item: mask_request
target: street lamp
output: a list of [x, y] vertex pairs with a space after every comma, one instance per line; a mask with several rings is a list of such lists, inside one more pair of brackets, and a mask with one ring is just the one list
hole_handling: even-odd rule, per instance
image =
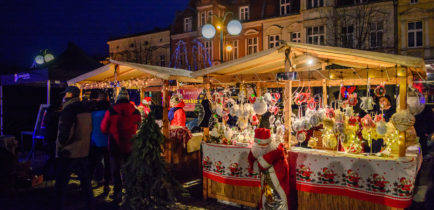
[[54, 56], [50, 53], [49, 52], [46, 48], [45, 50], [41, 50], [39, 55], [36, 56], [35, 59], [36, 64], [41, 65], [45, 63], [48, 63], [52, 61], [53, 59], [54, 61]]
[[[201, 33], [202, 31], [202, 36], [207, 39], [210, 40], [214, 38], [217, 30], [221, 31], [220, 32], [220, 62], [223, 63], [223, 45], [224, 33], [223, 35], [224, 28], [223, 26], [226, 19], [229, 14], [233, 14], [230, 12], [226, 12], [223, 18], [219, 18], [217, 15], [213, 14], [213, 16], [216, 16], [217, 20], [217, 25], [215, 26], [211, 24], [205, 24], [202, 28]], [[242, 25], [239, 20], [234, 19], [230, 21], [229, 21], [226, 27], [227, 32], [231, 35], [235, 36], [240, 34], [242, 30]], [[229, 46], [225, 49], [230, 52], [232, 48], [233, 47]]]

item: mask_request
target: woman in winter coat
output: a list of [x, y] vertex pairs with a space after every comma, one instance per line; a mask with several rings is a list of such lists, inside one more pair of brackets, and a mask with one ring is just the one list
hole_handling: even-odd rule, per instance
[[186, 125], [186, 115], [184, 110], [183, 107], [185, 107], [185, 104], [179, 96], [175, 95], [171, 97], [170, 104], [172, 108], [170, 110], [168, 114], [168, 118], [171, 126], [180, 126], [185, 127]]

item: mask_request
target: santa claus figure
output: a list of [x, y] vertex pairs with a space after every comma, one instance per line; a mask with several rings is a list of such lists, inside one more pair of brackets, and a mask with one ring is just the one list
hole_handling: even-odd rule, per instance
[[168, 118], [171, 126], [178, 126], [185, 127], [186, 125], [186, 116], [185, 112], [183, 108], [185, 105], [185, 104], [179, 95], [173, 95], [170, 100], [170, 104], [171, 108], [168, 114]]
[[289, 183], [289, 166], [285, 154], [283, 144], [277, 142], [272, 140], [270, 130], [265, 128], [257, 128], [255, 131], [255, 144], [253, 145], [248, 157], [249, 163], [249, 171], [253, 171], [253, 167], [257, 163], [261, 176], [261, 194], [262, 194], [260, 206], [261, 209], [289, 209], [289, 194], [290, 190]]
[[150, 109], [151, 101], [151, 97], [145, 97], [138, 106], [139, 107], [137, 107], [140, 112], [142, 116], [142, 119], [146, 117], [147, 117], [151, 110]]

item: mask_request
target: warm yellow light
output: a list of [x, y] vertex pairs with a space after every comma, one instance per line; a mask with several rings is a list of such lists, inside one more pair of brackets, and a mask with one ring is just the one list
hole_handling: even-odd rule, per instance
[[219, 30], [221, 29], [221, 25], [220, 24], [215, 27]]
[[232, 50], [232, 46], [231, 45], [227, 45], [226, 47], [226, 51], [229, 52], [233, 51]]

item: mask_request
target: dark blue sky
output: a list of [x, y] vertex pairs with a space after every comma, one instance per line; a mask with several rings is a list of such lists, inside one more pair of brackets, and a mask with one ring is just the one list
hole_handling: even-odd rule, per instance
[[108, 46], [105, 42], [110, 38], [151, 30], [155, 27], [167, 27], [173, 20], [176, 11], [185, 9], [189, 0], [0, 0], [0, 63], [6, 63], [23, 67], [30, 67], [34, 57], [41, 49], [48, 49], [56, 56], [66, 48], [68, 41], [74, 42], [92, 56], [97, 55], [108, 55]]

